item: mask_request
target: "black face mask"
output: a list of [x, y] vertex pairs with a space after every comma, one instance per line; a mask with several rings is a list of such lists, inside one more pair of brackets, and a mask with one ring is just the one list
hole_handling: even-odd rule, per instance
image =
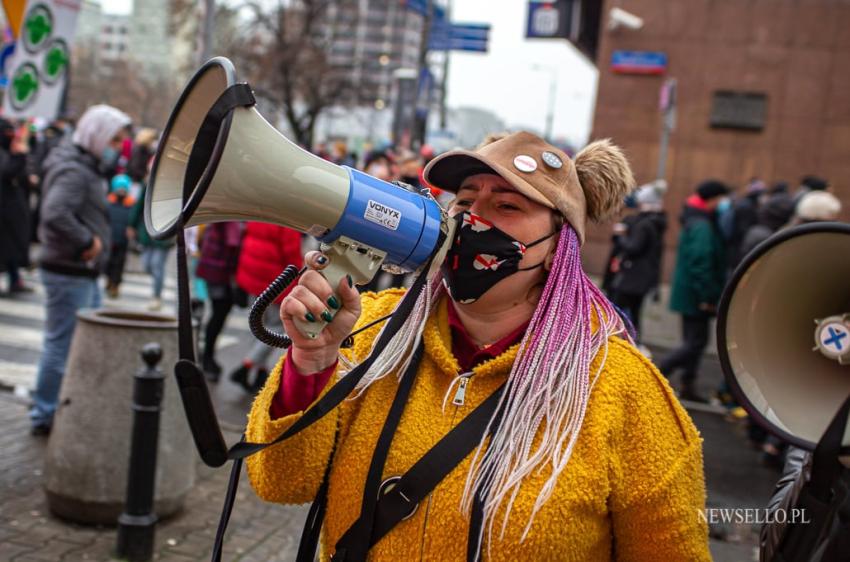
[[468, 212], [462, 212], [454, 217], [458, 224], [452, 245], [442, 266], [443, 275], [450, 294], [454, 301], [465, 304], [474, 302], [501, 280], [519, 271], [527, 271], [543, 266], [544, 261], [528, 268], [519, 268], [519, 264], [526, 250], [557, 234], [553, 232], [526, 245], [523, 244], [481, 217]]

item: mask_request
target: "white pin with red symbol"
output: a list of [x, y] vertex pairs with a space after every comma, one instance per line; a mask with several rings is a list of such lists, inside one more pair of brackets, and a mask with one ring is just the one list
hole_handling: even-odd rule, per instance
[[519, 155], [514, 158], [513, 165], [519, 170], [523, 172], [528, 173], [534, 172], [537, 168], [537, 163], [535, 159], [530, 156], [526, 155]]

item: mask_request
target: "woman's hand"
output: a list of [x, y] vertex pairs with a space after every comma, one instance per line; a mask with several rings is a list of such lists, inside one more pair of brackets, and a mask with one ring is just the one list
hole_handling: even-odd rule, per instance
[[[352, 330], [361, 312], [359, 291], [349, 284], [349, 278], [343, 278], [336, 289], [337, 297], [333, 299], [333, 292], [329, 283], [319, 272], [327, 263], [327, 258], [317, 251], [305, 255], [305, 263], [309, 268], [300, 278], [298, 283], [283, 300], [280, 307], [280, 316], [287, 333], [292, 340], [291, 359], [298, 372], [305, 375], [318, 372], [330, 366], [336, 361], [340, 345]], [[297, 328], [294, 322], [295, 318], [306, 321], [318, 320], [336, 308], [336, 314], [331, 322], [313, 339], [305, 337]]]

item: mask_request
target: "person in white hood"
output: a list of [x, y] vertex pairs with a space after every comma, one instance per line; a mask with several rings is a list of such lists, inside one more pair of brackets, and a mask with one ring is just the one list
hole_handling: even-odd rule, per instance
[[46, 319], [43, 351], [40, 359], [30, 418], [34, 435], [45, 435], [49, 432], [56, 407], [70, 344], [75, 327], [77, 310], [101, 305], [97, 279], [107, 259], [111, 235], [107, 207], [107, 187], [103, 164], [110, 152], [119, 150], [132, 120], [116, 108], [98, 104], [88, 109], [82, 116], [72, 137], [52, 150], [45, 160], [39, 237], [42, 243], [39, 261], [39, 271], [46, 295]]

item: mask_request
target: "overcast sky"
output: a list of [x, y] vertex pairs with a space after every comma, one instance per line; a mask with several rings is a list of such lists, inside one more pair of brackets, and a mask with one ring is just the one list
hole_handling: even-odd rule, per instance
[[[574, 144], [583, 144], [589, 135], [598, 72], [565, 40], [525, 40], [527, 0], [453, 0], [452, 17], [453, 22], [479, 22], [491, 24], [490, 47], [487, 54], [452, 52], [449, 72], [448, 105], [452, 107], [466, 106], [479, 107], [492, 111], [510, 126], [525, 126], [544, 132], [552, 79], [557, 76], [553, 130], [556, 137], [564, 137]], [[105, 11], [129, 13], [133, 0], [100, 0]]]

